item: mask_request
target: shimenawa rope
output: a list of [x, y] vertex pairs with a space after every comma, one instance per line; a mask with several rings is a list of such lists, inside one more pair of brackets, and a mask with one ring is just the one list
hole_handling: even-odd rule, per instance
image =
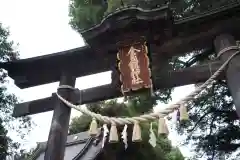
[[[176, 103], [170, 105], [161, 111], [154, 113], [144, 114], [137, 117], [123, 117], [125, 118], [118, 117], [114, 117], [102, 116], [101, 114], [97, 114], [93, 112], [92, 112], [86, 108], [84, 108], [79, 105], [75, 105], [66, 100], [61, 96], [57, 93], [56, 93], [59, 99], [68, 106], [77, 110], [89, 116], [105, 123], [112, 124], [124, 125], [125, 124], [132, 124], [140, 122], [145, 122], [157, 119], [164, 117], [170, 113], [177, 109], [182, 105], [184, 105], [189, 101], [193, 100], [199, 93], [208, 86], [213, 84], [214, 81], [226, 67], [233, 57], [235, 57], [240, 51], [237, 51], [226, 60], [222, 66], [202, 85], [196, 88], [196, 90], [191, 93], [187, 96]], [[59, 89], [63, 88], [74, 89], [73, 87], [64, 85], [65, 86], [59, 86], [58, 90]], [[237, 48], [235, 47], [228, 47], [228, 49], [224, 49], [224, 51], [235, 49]], [[220, 51], [221, 55], [224, 52]]]

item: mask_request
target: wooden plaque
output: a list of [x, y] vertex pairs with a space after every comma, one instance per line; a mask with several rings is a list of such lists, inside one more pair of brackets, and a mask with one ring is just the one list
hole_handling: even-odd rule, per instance
[[152, 87], [151, 74], [149, 66], [148, 50], [145, 42], [143, 41], [141, 42], [133, 43], [129, 45], [124, 45], [119, 48], [118, 57], [119, 62], [118, 66], [120, 73], [120, 79], [122, 83], [121, 90], [122, 88], [122, 93], [125, 94], [128, 92], [135, 91], [146, 88], [150, 88]]

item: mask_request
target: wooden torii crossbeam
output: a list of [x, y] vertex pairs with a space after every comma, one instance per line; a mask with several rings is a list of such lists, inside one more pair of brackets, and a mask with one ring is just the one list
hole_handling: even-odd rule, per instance
[[[197, 84], [195, 83], [205, 82], [211, 75], [213, 73], [222, 65], [222, 61], [213, 61], [215, 62], [210, 62], [206, 64], [203, 64], [183, 69], [174, 71], [167, 71], [155, 79], [155, 87], [158, 89], [170, 88], [180, 86], [191, 84]], [[77, 104], [83, 104], [115, 98], [122, 96], [122, 94], [119, 89], [119, 83], [112, 83], [110, 84], [104, 85], [88, 89], [80, 90], [75, 88], [74, 101]], [[17, 104], [14, 109], [13, 116], [18, 117], [40, 113], [53, 110], [56, 102], [58, 98], [57, 98], [55, 93], [53, 93], [52, 96], [46, 98], [35, 100], [28, 102]], [[223, 75], [217, 78], [224, 79], [224, 73]], [[113, 82], [119, 79], [113, 77]]]

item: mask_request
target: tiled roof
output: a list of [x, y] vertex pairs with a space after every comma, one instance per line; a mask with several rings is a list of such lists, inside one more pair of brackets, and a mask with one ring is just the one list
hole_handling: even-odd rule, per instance
[[[89, 137], [88, 133], [86, 132], [81, 132], [81, 133], [70, 135], [67, 137], [67, 141], [65, 151], [65, 155], [64, 160], [91, 160], [95, 159], [100, 152], [101, 152], [102, 148], [101, 146], [102, 144], [98, 142], [96, 138]], [[44, 156], [45, 152], [44, 152], [46, 148], [47, 142], [40, 142], [42, 143], [38, 143], [37, 147], [31, 158], [28, 160], [44, 160]]]

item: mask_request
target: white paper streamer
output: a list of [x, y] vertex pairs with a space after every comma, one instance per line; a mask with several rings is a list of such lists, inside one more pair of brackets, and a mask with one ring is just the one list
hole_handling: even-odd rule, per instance
[[150, 125], [150, 131], [149, 129], [150, 132], [149, 139], [150, 137], [149, 142], [153, 147], [156, 147], [156, 140], [157, 142], [156, 135], [154, 133], [152, 126], [152, 122]]
[[121, 137], [123, 141], [123, 143], [125, 144], [125, 148], [126, 150], [128, 146], [127, 139], [127, 127], [129, 127], [125, 124], [124, 128], [121, 134], [122, 136]]
[[107, 137], [107, 136], [109, 132], [109, 130], [106, 124], [104, 124], [103, 127], [103, 134], [102, 147], [103, 148], [105, 144]]

